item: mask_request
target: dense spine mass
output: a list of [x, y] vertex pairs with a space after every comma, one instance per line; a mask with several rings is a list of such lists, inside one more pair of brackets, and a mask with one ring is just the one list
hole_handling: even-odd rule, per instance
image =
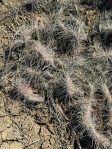
[[[48, 21], [44, 25], [40, 24], [32, 25], [18, 31], [15, 40], [12, 44], [8, 53], [5, 53], [5, 60], [6, 64], [4, 70], [4, 74], [12, 73], [13, 77], [12, 82], [13, 91], [17, 94], [16, 98], [33, 103], [47, 102], [53, 105], [52, 110], [55, 110], [55, 104], [62, 106], [63, 112], [67, 120], [66, 126], [68, 130], [68, 123], [71, 134], [75, 132], [78, 137], [79, 135], [80, 149], [86, 148], [83, 142], [83, 137], [87, 142], [85, 134], [93, 141], [89, 146], [85, 145], [87, 149], [91, 149], [95, 148], [102, 149], [112, 149], [112, 76], [112, 29], [108, 27], [112, 24], [108, 14], [112, 8], [112, 4], [111, 0], [106, 4], [106, 1], [100, 1], [78, 0], [74, 1], [70, 0], [64, 1], [46, 1], [42, 3], [37, 0], [23, 3], [22, 8], [25, 8], [29, 13], [34, 12], [38, 12], [40, 15], [43, 11], [46, 15]], [[94, 5], [95, 11], [100, 11], [100, 16], [96, 15], [93, 20], [81, 15], [87, 12], [84, 12]], [[104, 22], [103, 15], [108, 16], [107, 20]], [[107, 21], [110, 22], [109, 26], [103, 26]], [[101, 14], [103, 10], [107, 10], [106, 14]], [[102, 122], [99, 129], [98, 121]], [[8, 71], [6, 70], [11, 65], [11, 69]], [[104, 103], [103, 107], [98, 103]], [[104, 129], [105, 126], [107, 129], [107, 133]], [[6, 77], [3, 75], [2, 80]], [[102, 118], [106, 116], [106, 120]], [[104, 4], [107, 6], [104, 8]], [[85, 10], [81, 8], [85, 7]], [[73, 108], [78, 110], [72, 110]], [[101, 108], [101, 111], [97, 110]], [[78, 148], [78, 144], [76, 148]]]

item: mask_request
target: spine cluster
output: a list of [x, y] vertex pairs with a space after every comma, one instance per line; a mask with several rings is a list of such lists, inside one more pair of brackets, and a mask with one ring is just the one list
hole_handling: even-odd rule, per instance
[[[87, 32], [90, 26], [88, 26], [86, 21], [81, 16], [80, 3], [84, 6], [90, 7], [93, 3], [93, 1], [88, 3], [85, 1], [80, 2], [68, 1], [67, 2], [63, 1], [56, 1], [56, 9], [52, 12], [51, 19], [49, 16], [49, 12], [46, 8], [41, 8], [42, 6], [40, 3], [38, 4], [34, 1], [27, 3], [23, 5], [26, 9], [26, 11], [39, 11], [39, 13], [44, 10], [46, 14], [48, 22], [42, 26], [38, 24], [24, 29], [17, 33], [19, 38], [15, 40], [14, 44], [12, 44], [8, 57], [6, 61], [6, 68], [11, 64], [16, 66], [14, 70], [10, 69], [13, 75], [12, 83], [18, 94], [18, 100], [22, 96], [26, 101], [37, 102], [46, 102], [46, 100], [53, 100], [53, 103], [57, 98], [60, 104], [66, 106], [66, 102], [68, 107], [79, 107], [81, 116], [78, 120], [79, 127], [82, 126], [82, 131], [79, 131], [81, 140], [82, 134], [86, 131], [88, 135], [93, 141], [99, 149], [101, 148], [110, 149], [112, 148], [112, 80], [112, 53], [111, 49], [112, 41], [112, 29], [108, 35], [107, 31], [109, 26], [106, 26], [106, 31], [101, 24], [104, 23], [103, 16], [101, 16], [100, 22], [97, 23], [99, 24], [96, 35], [95, 28], [95, 21], [97, 21], [97, 15], [93, 23], [93, 29], [91, 32]], [[98, 116], [98, 112], [102, 115], [107, 117], [107, 120], [105, 124], [107, 129], [107, 133], [103, 128], [103, 124], [101, 124], [101, 128], [99, 131], [99, 127], [95, 118], [97, 113]], [[100, 109], [106, 108], [107, 112], [106, 114], [101, 111], [96, 110], [99, 102], [108, 103], [104, 107], [100, 107]], [[71, 115], [72, 119], [69, 123], [75, 127], [75, 123], [75, 119], [73, 115], [75, 115], [75, 110]], [[102, 5], [96, 2], [95, 3], [96, 9], [103, 10], [103, 2]], [[101, 120], [99, 117], [99, 121], [104, 121], [103, 118]], [[67, 109], [63, 112], [66, 114]], [[110, 8], [106, 8], [108, 12]], [[100, 98], [100, 94], [102, 94], [102, 98]], [[12, 64], [14, 60], [16, 62]], [[81, 144], [81, 145], [83, 149], [83, 144]], [[51, 2], [47, 3], [50, 5]], [[97, 94], [97, 97], [94, 95]], [[76, 128], [74, 128], [74, 132]]]

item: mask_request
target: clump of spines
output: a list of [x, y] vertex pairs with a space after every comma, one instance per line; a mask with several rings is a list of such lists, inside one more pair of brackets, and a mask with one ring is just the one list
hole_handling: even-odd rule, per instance
[[[58, 16], [56, 20], [51, 21], [51, 27], [46, 26], [42, 27], [38, 26], [26, 28], [19, 40], [15, 41], [10, 49], [8, 63], [14, 60], [17, 66], [13, 73], [15, 78], [12, 83], [17, 90], [18, 95], [23, 96], [25, 100], [38, 103], [39, 102], [45, 102], [45, 96], [47, 92], [47, 94], [51, 100], [54, 99], [54, 104], [56, 98], [60, 104], [65, 106], [67, 102], [67, 107], [71, 106], [72, 111], [70, 116], [73, 121], [69, 121], [69, 125], [75, 129], [72, 131], [75, 131], [81, 134], [86, 130], [88, 135], [101, 149], [102, 145], [105, 148], [111, 148], [111, 140], [108, 136], [108, 134], [104, 134], [103, 128], [98, 132], [98, 126], [95, 120], [95, 116], [94, 110], [97, 106], [98, 99], [96, 99], [94, 95], [95, 94], [94, 87], [97, 91], [99, 87], [102, 91], [103, 96], [103, 100], [107, 99], [108, 104], [105, 106], [110, 110], [106, 113], [109, 118], [105, 125], [111, 125], [112, 113], [111, 103], [112, 97], [109, 87], [109, 84], [112, 89], [112, 84], [110, 83], [108, 78], [105, 74], [109, 72], [108, 68], [111, 69], [111, 64], [112, 51], [107, 49], [111, 44], [111, 39], [108, 46], [102, 38], [101, 40], [102, 44], [98, 47], [94, 44], [93, 48], [88, 46], [84, 51], [80, 53], [80, 43], [84, 40], [88, 40], [87, 26], [81, 19], [78, 15], [77, 7], [75, 7], [75, 3], [69, 6], [68, 1], [66, 5], [63, 0], [60, 7], [56, 8], [56, 13]], [[24, 5], [27, 9], [27, 11], [43, 11], [47, 13], [46, 6], [43, 8], [38, 8], [36, 2], [31, 9], [29, 3]], [[72, 119], [72, 116], [75, 115], [75, 110], [72, 109], [77, 109], [77, 115]], [[78, 129], [78, 127], [82, 127], [82, 130]], [[68, 116], [66, 110], [65, 111], [66, 116]], [[52, 19], [56, 17], [55, 14]], [[102, 47], [103, 44], [107, 46]], [[52, 45], [53, 48], [51, 48], [51, 43]], [[103, 37], [101, 32], [101, 37]], [[111, 129], [108, 127], [109, 131]], [[80, 145], [83, 147], [83, 144]], [[82, 116], [80, 119], [80, 115]]]
[[95, 101], [96, 103], [94, 95], [94, 90], [93, 86], [91, 86], [89, 100], [88, 98], [86, 102], [88, 103], [84, 103], [82, 106], [82, 113], [83, 111], [82, 118], [82, 122], [84, 125], [86, 130], [89, 131], [89, 134], [96, 143], [97, 146], [101, 146], [100, 145], [104, 147], [105, 148], [111, 148], [111, 146], [112, 146], [110, 141], [107, 137], [96, 130], [96, 128], [94, 120], [94, 116], [92, 114], [92, 106]]

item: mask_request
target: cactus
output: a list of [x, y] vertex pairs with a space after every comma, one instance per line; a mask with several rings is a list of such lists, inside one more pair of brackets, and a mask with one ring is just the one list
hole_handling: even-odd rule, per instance
[[[67, 120], [66, 125], [66, 130], [60, 123], [60, 126], [67, 134], [68, 124], [69, 126], [69, 130], [72, 134], [76, 133], [77, 137], [79, 134], [80, 149], [84, 148], [82, 141], [84, 137], [86, 142], [85, 132], [94, 144], [90, 143], [90, 148], [107, 149], [111, 149], [112, 147], [112, 95], [112, 62], [111, 39], [112, 35], [110, 32], [111, 29], [108, 30], [109, 26], [106, 26], [106, 31], [104, 26], [100, 25], [98, 29], [98, 34], [94, 34], [94, 27], [92, 31], [87, 32], [89, 27], [84, 20], [80, 17], [81, 9], [80, 11], [81, 4], [85, 4], [87, 2], [72, 1], [68, 0], [67, 2], [63, 1], [55, 1], [54, 3], [51, 1], [46, 1], [45, 4], [38, 1], [31, 1], [23, 3], [22, 9], [24, 6], [28, 12], [37, 11], [40, 15], [43, 11], [46, 14], [48, 22], [42, 26], [38, 24], [27, 27], [18, 31], [14, 41], [13, 41], [8, 53], [4, 58], [6, 63], [3, 71], [2, 82], [7, 73], [12, 75], [12, 88], [17, 91], [18, 101], [22, 96], [25, 101], [29, 101], [32, 103], [44, 103], [48, 102], [49, 106], [54, 111], [52, 112], [56, 118], [58, 122], [61, 123], [57, 115], [56, 116], [57, 112], [55, 107], [58, 100], [58, 104], [61, 105], [64, 114]], [[83, 46], [82, 42], [89, 43], [89, 47], [88, 45]], [[93, 5], [93, 1], [87, 3], [87, 5]], [[76, 115], [75, 110], [71, 111], [74, 108], [78, 110]], [[91, 43], [91, 39], [93, 36], [93, 46]], [[98, 120], [101, 121], [101, 125], [98, 124]], [[89, 149], [88, 144], [85, 148]], [[11, 66], [10, 70], [6, 69]], [[16, 66], [14, 70], [13, 71], [13, 66]], [[106, 116], [106, 120], [102, 118]], [[50, 13], [52, 15], [49, 17]], [[102, 96], [100, 100], [100, 95]], [[104, 129], [107, 128], [107, 131]], [[107, 29], [109, 32], [108, 34]]]

